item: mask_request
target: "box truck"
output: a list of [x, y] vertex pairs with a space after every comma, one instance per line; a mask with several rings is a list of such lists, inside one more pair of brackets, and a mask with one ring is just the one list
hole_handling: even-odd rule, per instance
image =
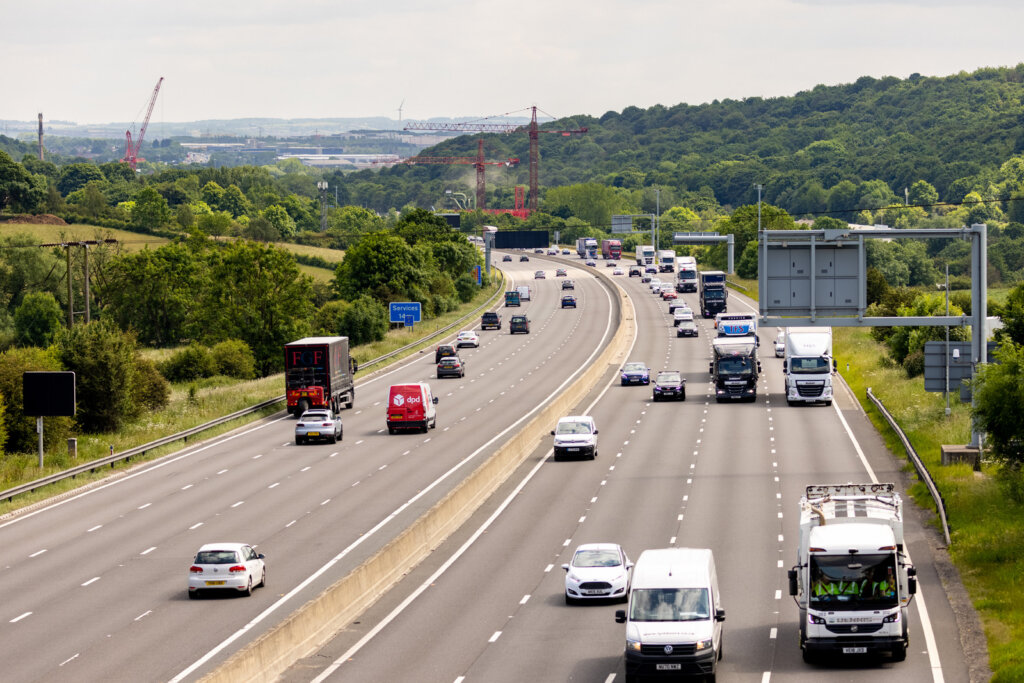
[[832, 347], [832, 328], [804, 327], [788, 328], [785, 336], [783, 369], [787, 402], [790, 406], [802, 403], [822, 402], [827, 406], [831, 405], [833, 396], [832, 373], [835, 369]]
[[284, 345], [287, 411], [297, 417], [310, 408], [325, 408], [337, 413], [342, 407], [351, 408], [354, 401], [354, 386], [353, 375], [357, 368], [355, 361], [349, 355], [349, 341], [347, 337], [308, 337]]
[[691, 256], [681, 256], [676, 258], [677, 277], [676, 278], [676, 291], [680, 293], [693, 292], [697, 292], [698, 279], [696, 259]]

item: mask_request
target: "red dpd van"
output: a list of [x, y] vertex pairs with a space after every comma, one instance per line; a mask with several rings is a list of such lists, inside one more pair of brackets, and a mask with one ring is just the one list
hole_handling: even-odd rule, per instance
[[400, 429], [415, 429], [426, 433], [429, 428], [436, 428], [436, 410], [437, 398], [433, 396], [429, 385], [425, 383], [393, 385], [390, 387], [386, 412], [386, 421], [389, 434], [393, 434]]

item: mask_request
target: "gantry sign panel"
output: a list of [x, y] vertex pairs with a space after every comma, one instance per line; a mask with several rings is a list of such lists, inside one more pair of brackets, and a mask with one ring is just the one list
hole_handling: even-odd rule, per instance
[[770, 316], [853, 316], [863, 314], [863, 307], [866, 296], [866, 280], [862, 266], [862, 241], [853, 241], [839, 244], [798, 243], [794, 244], [772, 242], [760, 251], [767, 256], [767, 295], [762, 301], [762, 314]]

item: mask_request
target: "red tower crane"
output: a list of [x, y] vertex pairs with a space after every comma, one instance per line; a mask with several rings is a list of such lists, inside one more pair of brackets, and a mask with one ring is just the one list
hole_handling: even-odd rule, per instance
[[476, 169], [476, 207], [481, 210], [486, 209], [485, 176], [485, 165], [503, 165], [510, 167], [519, 164], [519, 158], [512, 158], [502, 161], [485, 161], [483, 151], [484, 140], [479, 138], [477, 154], [475, 157], [464, 156], [446, 157], [434, 157], [414, 156], [396, 163], [415, 164], [472, 164]]
[[137, 161], [145, 161], [138, 156], [148, 125], [163, 79], [163, 77], [160, 77], [154, 89], [148, 105], [145, 117], [139, 131], [137, 139], [133, 142], [132, 134], [130, 129], [126, 131], [126, 139], [125, 154], [122, 161], [128, 164], [134, 171], [137, 166]]
[[530, 187], [529, 204], [529, 211], [536, 211], [538, 198], [539, 136], [542, 132], [566, 136], [587, 133], [587, 127], [568, 130], [543, 130], [539, 128], [537, 120], [537, 107], [533, 105], [531, 121], [528, 127], [511, 124], [501, 124], [481, 122], [449, 123], [432, 123], [410, 122], [405, 126], [405, 130], [422, 130], [467, 131], [505, 133], [521, 132], [525, 130], [529, 134], [530, 151], [529, 183]]

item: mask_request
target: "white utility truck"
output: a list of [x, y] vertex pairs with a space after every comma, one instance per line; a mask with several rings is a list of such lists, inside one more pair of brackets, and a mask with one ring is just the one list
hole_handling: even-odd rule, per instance
[[833, 397], [832, 373], [835, 368], [832, 344], [832, 331], [830, 327], [795, 327], [786, 329], [783, 368], [787, 403], [791, 406], [800, 403], [824, 402], [826, 406], [831, 405]]
[[799, 643], [805, 661], [812, 662], [823, 656], [838, 658], [849, 655], [888, 653], [894, 662], [905, 660], [909, 640], [907, 622], [909, 603], [916, 591], [916, 571], [903, 553], [903, 518], [901, 498], [893, 483], [809, 485], [800, 501], [800, 532], [797, 563], [788, 573], [789, 591], [800, 610]]

